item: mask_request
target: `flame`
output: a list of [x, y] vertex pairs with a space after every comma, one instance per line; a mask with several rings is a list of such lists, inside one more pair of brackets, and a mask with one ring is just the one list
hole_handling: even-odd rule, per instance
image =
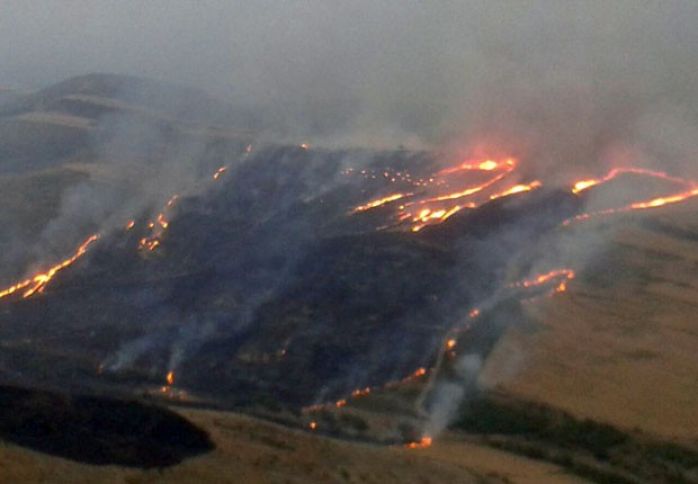
[[175, 194], [167, 201], [163, 211], [158, 214], [155, 221], [148, 222], [147, 226], [153, 233], [149, 236], [144, 237], [139, 240], [138, 250], [146, 250], [151, 252], [161, 245], [160, 239], [165, 230], [169, 227], [170, 223], [165, 214], [169, 210], [174, 206], [180, 195]]
[[53, 266], [46, 271], [35, 275], [27, 279], [5, 289], [0, 291], [0, 299], [11, 295], [18, 291], [25, 290], [22, 295], [23, 298], [28, 298], [38, 292], [42, 293], [49, 282], [54, 278], [56, 274], [74, 263], [87, 252], [89, 246], [100, 238], [100, 234], [94, 234], [89, 237], [80, 245], [72, 256], [64, 260]]
[[656, 208], [671, 204], [682, 202], [698, 195], [698, 186], [688, 191], [677, 194], [664, 197], [660, 197], [644, 202], [637, 202], [630, 205], [626, 210], [639, 210]]
[[227, 167], [225, 166], [221, 166], [221, 167], [217, 169], [215, 173], [213, 174], [213, 178], [214, 180], [218, 180], [221, 175], [227, 170]]
[[368, 202], [364, 205], [360, 205], [354, 208], [351, 213], [356, 213], [361, 212], [375, 208], [386, 204], [412, 195], [411, 193], [395, 193], [379, 199]]
[[145, 237], [147, 238], [142, 238], [139, 242], [139, 249], [144, 249], [152, 252], [153, 251], [160, 245], [160, 241], [158, 239], [154, 238], [149, 238]]
[[135, 224], [135, 220], [131, 220], [126, 224], [125, 229], [126, 230], [128, 231], [134, 228]]
[[574, 183], [572, 187], [572, 191], [574, 194], [578, 194], [593, 187], [610, 181], [623, 174], [636, 174], [659, 179], [686, 186], [690, 186], [692, 184], [686, 180], [677, 177], [671, 176], [664, 172], [632, 167], [628, 167], [624, 168], [616, 168], [611, 170], [608, 174], [601, 178], [581, 180]]
[[468, 315], [470, 318], [474, 318], [478, 317], [481, 313], [480, 309], [477, 308], [473, 308], [468, 314]]
[[498, 162], [490, 159], [480, 162], [471, 162], [467, 161], [458, 166], [447, 168], [437, 172], [437, 175], [443, 175], [455, 173], [461, 171], [492, 171], [500, 169], [504, 169], [509, 170], [515, 168], [516, 162], [513, 158], [509, 158], [501, 162]]
[[[469, 160], [453, 167], [443, 169], [426, 179], [415, 180], [406, 172], [384, 170], [382, 174], [385, 179], [391, 182], [399, 181], [414, 186], [424, 187], [419, 195], [412, 192], [398, 192], [379, 199], [367, 202], [354, 208], [349, 214], [363, 212], [408, 197], [414, 199], [403, 203], [398, 208], [395, 219], [397, 224], [409, 224], [411, 231], [418, 232], [428, 225], [441, 223], [462, 210], [468, 208], [475, 209], [482, 203], [499, 198], [533, 190], [543, 185], [537, 180], [527, 184], [514, 184], [498, 192], [488, 194], [489, 189], [502, 182], [518, 167], [518, 162], [513, 157], [501, 160], [486, 159], [478, 161]], [[476, 183], [468, 176], [464, 186], [456, 190], [450, 188], [453, 183], [464, 184], [463, 175], [449, 176], [455, 174], [476, 172]], [[365, 169], [359, 173], [376, 180], [376, 175]], [[465, 198], [474, 198], [474, 201], [464, 201]], [[352, 174], [353, 170], [346, 170], [345, 174]], [[484, 181], [482, 173], [486, 175]]]
[[166, 376], [166, 381], [169, 386], [173, 385], [175, 381], [175, 375], [174, 371], [169, 371]]
[[375, 390], [393, 388], [401, 384], [409, 383], [426, 375], [430, 371], [423, 367], [421, 367], [400, 380], [390, 381], [379, 387], [366, 387], [353, 390], [348, 398], [338, 400], [332, 403], [323, 403], [307, 406], [302, 409], [303, 412], [314, 412], [322, 410], [327, 410], [333, 407], [337, 408], [341, 408], [347, 405], [349, 398], [356, 399], [368, 396], [370, 394]]
[[352, 391], [351, 396], [355, 398], [365, 396], [371, 393], [371, 391], [372, 391], [370, 387], [364, 387], [366, 388], [356, 389]]
[[316, 421], [311, 421], [309, 424], [309, 428], [312, 430], [316, 430], [318, 426], [318, 425]]
[[510, 170], [492, 178], [484, 183], [460, 191], [439, 196], [425, 200], [420, 203], [426, 203], [453, 200], [470, 196], [482, 191], [503, 179], [509, 174]]
[[624, 207], [607, 209], [595, 212], [583, 213], [563, 221], [563, 226], [567, 226], [574, 222], [589, 220], [594, 217], [611, 215], [635, 211], [652, 209], [683, 202], [698, 196], [698, 186], [695, 186], [689, 190], [674, 194], [642, 201], [632, 203]]
[[300, 148], [304, 150], [308, 150], [310, 148], [310, 144], [306, 142], [299, 144], [299, 148]]
[[433, 444], [433, 440], [432, 437], [428, 436], [423, 436], [419, 441], [415, 442], [408, 443], [405, 448], [412, 449], [421, 449], [429, 447]]
[[169, 223], [166, 219], [164, 214], [163, 213], [159, 213], [157, 217], [157, 222], [163, 229], [167, 229], [169, 225]]
[[567, 289], [567, 283], [571, 280], [575, 278], [576, 274], [572, 269], [565, 268], [561, 269], [557, 269], [538, 275], [531, 279], [524, 280], [513, 284], [512, 286], [526, 288], [539, 287], [559, 279], [560, 281], [552, 292], [555, 293], [565, 292]]
[[500, 198], [522, 193], [534, 190], [541, 187], [542, 185], [541, 181], [536, 180], [528, 184], [519, 184], [512, 187], [502, 192], [494, 194], [490, 196], [490, 200], [494, 200]]
[[446, 343], [446, 348], [447, 350], [451, 350], [454, 349], [457, 344], [457, 341], [454, 339], [448, 339]]
[[413, 379], [411, 378], [417, 378], [426, 375], [427, 371], [426, 368], [422, 367], [418, 369], [411, 375], [407, 378]]

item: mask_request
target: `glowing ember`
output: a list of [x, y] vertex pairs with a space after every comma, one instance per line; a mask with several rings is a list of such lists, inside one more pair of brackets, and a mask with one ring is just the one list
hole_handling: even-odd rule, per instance
[[46, 271], [35, 275], [10, 287], [0, 291], [0, 299], [11, 295], [18, 291], [24, 290], [22, 297], [27, 298], [38, 292], [43, 292], [48, 283], [54, 278], [56, 274], [74, 263], [87, 252], [89, 246], [100, 238], [100, 234], [94, 234], [83, 242], [72, 256], [55, 265]]
[[564, 226], [570, 225], [573, 222], [577, 222], [591, 219], [593, 217], [604, 216], [642, 210], [652, 209], [683, 202], [698, 196], [698, 187], [695, 187], [690, 190], [671, 195], [633, 203], [624, 207], [608, 209], [600, 211], [588, 213], [584, 213], [563, 221]]
[[412, 195], [411, 193], [404, 194], [402, 193], [396, 193], [383, 198], [372, 201], [354, 208], [351, 213], [356, 213], [361, 212], [375, 208], [386, 204]]
[[370, 387], [366, 387], [362, 389], [357, 389], [353, 391], [352, 392], [352, 397], [359, 397], [367, 395], [372, 392]]
[[519, 184], [512, 187], [500, 193], [497, 193], [490, 196], [490, 200], [494, 200], [500, 198], [522, 193], [534, 190], [541, 187], [542, 183], [536, 180], [528, 184]]
[[569, 281], [575, 278], [575, 272], [570, 269], [556, 269], [537, 276], [532, 279], [524, 280], [516, 283], [512, 286], [527, 288], [537, 287], [546, 285], [551, 282], [560, 281], [552, 292], [558, 293], [566, 291], [568, 281]]
[[432, 445], [433, 441], [432, 437], [428, 436], [423, 436], [420, 440], [416, 442], [411, 442], [405, 446], [409, 449], [420, 449], [429, 447]]
[[165, 230], [169, 227], [170, 223], [165, 214], [168, 210], [172, 208], [180, 196], [175, 194], [167, 202], [162, 212], [157, 215], [155, 222], [151, 221], [146, 225], [153, 233], [149, 236], [141, 238], [138, 246], [138, 250], [144, 250], [152, 252], [161, 245], [160, 239]]
[[496, 176], [484, 183], [456, 192], [438, 196], [425, 200], [419, 203], [425, 203], [445, 201], [453, 200], [470, 196], [480, 192], [493, 185], [506, 177], [508, 172]]
[[577, 194], [595, 186], [608, 182], [623, 174], [634, 174], [646, 176], [659, 179], [686, 186], [690, 186], [691, 183], [683, 179], [671, 176], [663, 172], [656, 171], [639, 168], [629, 167], [631, 168], [617, 168], [612, 170], [605, 176], [601, 178], [582, 180], [575, 182], [572, 188], [572, 193]]
[[[427, 369], [422, 366], [409, 375], [399, 380], [390, 381], [379, 387], [367, 387], [355, 389], [351, 393], [350, 398], [355, 399], [366, 397], [371, 394], [374, 390], [387, 389], [393, 388], [397, 386], [411, 382], [424, 376], [428, 373]], [[303, 408], [303, 412], [314, 412], [329, 409], [333, 407], [337, 408], [341, 408], [347, 405], [348, 399], [344, 398], [332, 403], [323, 403], [307, 406]]]
[[154, 238], [142, 238], [139, 242], [139, 249], [144, 249], [152, 252], [153, 251], [160, 245], [160, 241], [158, 239]]
[[218, 168], [214, 174], [213, 173], [213, 178], [214, 180], [218, 180], [223, 173], [227, 170], [227, 167], [225, 166], [221, 166], [223, 167]]
[[426, 368], [420, 367], [422, 368], [417, 369], [411, 376], [413, 378], [421, 377], [422, 376], [426, 375], [427, 371]]
[[660, 197], [644, 202], [637, 202], [630, 205], [626, 210], [640, 210], [660, 207], [671, 204], [682, 202], [690, 198], [698, 196], [698, 187], [691, 190], [677, 194], [664, 197]]
[[165, 218], [164, 214], [163, 213], [159, 213], [157, 217], [157, 222], [163, 229], [167, 229], [169, 225], [169, 223]]
[[[391, 202], [409, 197], [414, 199], [401, 203], [395, 217], [398, 224], [408, 223], [412, 232], [417, 232], [429, 225], [441, 223], [465, 208], [476, 208], [487, 201], [528, 191], [538, 188], [543, 185], [537, 180], [529, 184], [516, 184], [498, 192], [488, 193], [494, 186], [503, 182], [516, 168], [518, 164], [512, 157], [498, 161], [487, 159], [480, 161], [468, 161], [456, 166], [444, 169], [425, 179], [414, 180], [407, 172], [385, 170], [381, 175], [388, 181], [393, 182], [398, 181], [415, 186], [424, 187], [420, 194], [399, 192], [355, 207], [350, 213], [354, 214], [385, 205]], [[365, 169], [360, 173], [375, 180], [376, 175]], [[453, 184], [467, 185], [457, 189], [452, 188]], [[469, 172], [474, 172], [475, 182], [469, 177]], [[465, 198], [473, 198], [474, 201], [464, 201]], [[468, 175], [466, 181], [463, 180], [464, 175]], [[347, 170], [347, 175], [353, 171]]]
[[514, 168], [516, 164], [514, 159], [509, 158], [500, 163], [493, 160], [487, 160], [480, 162], [465, 162], [460, 165], [442, 170], [437, 173], [437, 176], [455, 173], [461, 171], [473, 171], [477, 170], [484, 171], [492, 171], [500, 169], [510, 170]]

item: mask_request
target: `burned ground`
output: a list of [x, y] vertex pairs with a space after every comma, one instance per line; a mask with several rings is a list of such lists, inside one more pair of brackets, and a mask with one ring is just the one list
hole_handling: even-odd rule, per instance
[[213, 446], [206, 433], [179, 415], [165, 409], [132, 401], [125, 401], [106, 398], [71, 396], [63, 394], [2, 386], [0, 390], [0, 438], [24, 447], [84, 463], [98, 465], [116, 465], [142, 468], [165, 467], [177, 464], [186, 458], [211, 451]]

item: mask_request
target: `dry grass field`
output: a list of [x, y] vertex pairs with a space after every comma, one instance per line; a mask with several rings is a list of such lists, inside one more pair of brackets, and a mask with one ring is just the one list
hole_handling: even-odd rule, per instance
[[627, 227], [615, 234], [607, 252], [571, 285], [569, 292], [528, 308], [529, 315], [539, 324], [535, 331], [512, 330], [503, 338], [488, 362], [483, 379], [489, 386], [516, 398], [541, 403], [564, 410], [580, 418], [589, 418], [628, 430], [639, 429], [663, 439], [676, 439], [684, 443], [698, 443], [698, 326], [698, 228], [697, 203], [690, 202], [636, 217]]
[[112, 466], [91, 466], [37, 453], [7, 444], [0, 446], [0, 478], [2, 482], [25, 483], [123, 483], [127, 484], [212, 482], [217, 483], [459, 483], [507, 482], [518, 483], [577, 483], [582, 481], [566, 474], [558, 467], [469, 443], [454, 435], [446, 435], [429, 449], [410, 450], [403, 448], [346, 442], [283, 427], [237, 414], [195, 410], [179, 411], [194, 423], [209, 431], [216, 448], [213, 452], [187, 460], [172, 468], [149, 470], [128, 469]]

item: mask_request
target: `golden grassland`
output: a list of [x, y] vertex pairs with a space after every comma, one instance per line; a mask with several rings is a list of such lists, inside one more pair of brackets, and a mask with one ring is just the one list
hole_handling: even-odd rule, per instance
[[541, 304], [529, 305], [526, 311], [537, 322], [535, 330], [512, 329], [500, 342], [488, 361], [482, 379], [489, 386], [511, 397], [544, 404], [566, 411], [579, 418], [588, 418], [628, 430], [638, 429], [662, 439], [694, 444], [698, 443], [698, 325], [698, 210], [698, 203], [691, 202], [640, 216], [614, 235], [606, 253], [600, 255], [600, 260], [572, 283], [569, 291]]
[[178, 465], [164, 469], [142, 470], [108, 466], [91, 466], [37, 453], [7, 444], [0, 447], [0, 481], [28, 483], [41, 482], [74, 484], [99, 482], [136, 484], [213, 482], [218, 483], [319, 483], [335, 482], [358, 483], [466, 483], [499, 482], [530, 483], [544, 482], [561, 483], [584, 482], [563, 472], [558, 467], [466, 442], [456, 435], [446, 435], [429, 449], [410, 450], [397, 446], [393, 447], [347, 442], [284, 427], [238, 414], [199, 410], [178, 410], [186, 417], [209, 432], [217, 448], [212, 453], [189, 459]]

